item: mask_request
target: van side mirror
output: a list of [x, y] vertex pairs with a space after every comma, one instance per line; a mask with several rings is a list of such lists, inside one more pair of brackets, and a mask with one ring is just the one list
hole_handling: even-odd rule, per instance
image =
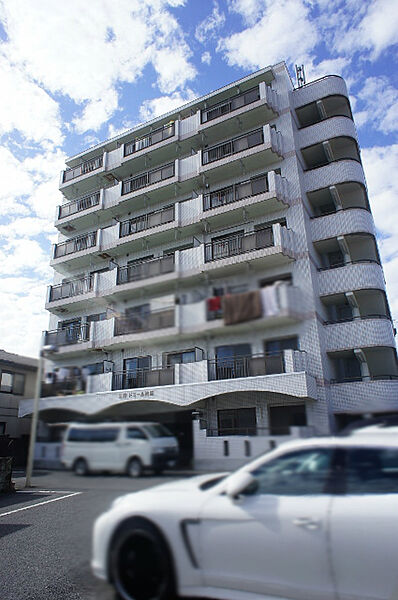
[[250, 486], [256, 486], [256, 480], [250, 472], [244, 471], [239, 471], [233, 475], [229, 478], [227, 483], [226, 492], [227, 496], [232, 500], [236, 499], [240, 494]]

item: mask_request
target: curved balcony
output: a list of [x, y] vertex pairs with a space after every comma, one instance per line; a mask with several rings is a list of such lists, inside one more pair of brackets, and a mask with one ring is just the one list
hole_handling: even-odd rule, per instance
[[357, 136], [356, 129], [352, 119], [345, 116], [336, 116], [330, 118], [306, 127], [298, 132], [298, 139], [299, 147], [302, 148], [328, 140], [331, 136], [336, 137], [350, 137], [356, 140]]
[[338, 162], [342, 160], [354, 160], [360, 163], [360, 157], [358, 145], [356, 139], [350, 136], [335, 136], [311, 145], [301, 148], [301, 153], [304, 164], [305, 171], [311, 171], [327, 165], [334, 162]]
[[331, 95], [342, 95], [348, 97], [348, 91], [344, 80], [340, 76], [334, 75], [329, 75], [309, 83], [300, 88], [294, 90], [292, 94], [294, 107], [297, 108]]
[[359, 208], [351, 208], [353, 209], [340, 210], [335, 213], [318, 217], [311, 220], [311, 234], [313, 242], [324, 240], [334, 237], [356, 233], [368, 233], [375, 236], [375, 228], [372, 215], [369, 211]]
[[352, 321], [347, 321], [325, 325], [325, 336], [326, 352], [333, 352], [355, 348], [367, 348], [381, 346], [385, 347], [388, 346], [395, 347], [394, 334], [391, 320], [387, 317], [376, 317], [370, 316], [366, 318], [353, 319]]
[[343, 266], [337, 268], [319, 271], [318, 275], [319, 289], [320, 296], [342, 293], [354, 290], [367, 289], [376, 289], [385, 290], [385, 282], [382, 267], [377, 262], [363, 262], [349, 263]]
[[357, 182], [365, 186], [365, 179], [363, 169], [361, 164], [355, 160], [349, 159], [345, 159], [322, 166], [303, 173], [305, 190], [309, 192], [335, 185], [340, 183], [351, 182]]
[[[398, 378], [387, 375], [381, 375], [375, 378], [365, 378], [361, 381], [336, 382], [330, 386], [330, 394], [332, 409], [334, 413], [345, 413], [349, 412], [361, 414], [366, 413], [396, 411], [398, 410]], [[341, 407], [349, 407], [349, 411], [344, 409]], [[377, 398], [377, 405], [374, 403]]]

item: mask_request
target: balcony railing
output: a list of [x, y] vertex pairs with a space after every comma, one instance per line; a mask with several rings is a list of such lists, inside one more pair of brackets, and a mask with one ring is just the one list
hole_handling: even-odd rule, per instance
[[152, 369], [139, 369], [130, 371], [116, 372], [113, 375], [112, 389], [115, 390], [132, 389], [153, 386], [153, 387], [165, 385], [170, 385], [174, 384], [174, 366], [169, 367]]
[[234, 111], [244, 106], [254, 102], [260, 99], [259, 87], [258, 86], [225, 101], [219, 103], [201, 111], [201, 122], [204, 123], [215, 119], [219, 117]]
[[136, 314], [125, 317], [119, 317], [115, 318], [114, 336], [157, 330], [175, 326], [175, 320], [174, 307], [170, 308], [156, 311], [146, 314]]
[[64, 299], [84, 294], [92, 291], [93, 287], [93, 274], [85, 277], [76, 279], [56, 285], [50, 287], [50, 294], [49, 301], [52, 302], [57, 300]]
[[72, 180], [82, 175], [89, 173], [102, 167], [103, 165], [103, 155], [100, 155], [89, 160], [85, 161], [76, 167], [65, 169], [63, 176], [63, 183]]
[[170, 123], [161, 128], [157, 129], [153, 131], [148, 135], [141, 138], [137, 138], [128, 143], [124, 144], [124, 157], [128, 156], [143, 149], [158, 143], [175, 135], [175, 123]]
[[282, 353], [276, 354], [261, 354], [250, 356], [222, 357], [208, 360], [208, 372], [209, 380], [219, 380], [266, 375], [279, 374], [285, 372], [284, 358]]
[[135, 191], [166, 179], [173, 177], [175, 173], [175, 164], [173, 162], [147, 172], [145, 172], [137, 176], [127, 179], [122, 182], [122, 190], [121, 194], [124, 195]]
[[398, 375], [385, 374], [381, 374], [375, 375], [369, 374], [371, 375], [361, 375], [345, 377], [343, 376], [336, 378], [330, 379], [330, 384], [348, 383], [359, 382], [373, 381], [386, 380], [398, 380]]
[[243, 199], [249, 197], [264, 193], [269, 190], [268, 179], [267, 174], [220, 189], [203, 196], [203, 210], [205, 211], [235, 202]]
[[164, 224], [174, 221], [175, 215], [174, 205], [169, 207], [143, 215], [120, 223], [120, 227], [119, 236], [120, 238]]
[[125, 267], [119, 267], [117, 275], [117, 285], [128, 283], [156, 276], [172, 272], [175, 270], [174, 255], [164, 257], [146, 260], [129, 265]]
[[54, 258], [58, 258], [84, 250], [86, 250], [96, 245], [97, 235], [97, 231], [73, 238], [61, 243], [55, 245], [54, 254]]
[[66, 204], [59, 206], [59, 212], [58, 217], [59, 219], [67, 217], [88, 209], [99, 204], [100, 198], [100, 192], [98, 191], [87, 195]]
[[230, 156], [247, 149], [254, 147], [263, 143], [264, 141], [263, 129], [262, 128], [232, 139], [221, 144], [218, 144], [204, 150], [202, 156], [202, 164], [205, 165], [221, 159]]
[[273, 231], [271, 226], [270, 226], [248, 234], [239, 233], [220, 239], [214, 239], [209, 243], [205, 244], [205, 262], [210, 262], [216, 260], [234, 256], [259, 249], [274, 246]]
[[90, 328], [90, 323], [85, 323], [83, 324], [71, 324], [59, 329], [45, 332], [45, 345], [50, 345], [59, 346], [75, 344], [89, 340]]

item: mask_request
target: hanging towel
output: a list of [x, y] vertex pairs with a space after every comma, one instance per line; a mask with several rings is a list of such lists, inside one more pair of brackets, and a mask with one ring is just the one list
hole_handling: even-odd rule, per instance
[[220, 296], [216, 296], [207, 299], [207, 308], [209, 312], [214, 312], [221, 311], [221, 298]]
[[255, 319], [262, 317], [262, 307], [260, 294], [260, 290], [256, 290], [239, 294], [227, 295], [222, 297], [222, 305], [225, 325], [230, 325]]
[[279, 307], [277, 295], [277, 289], [275, 285], [265, 287], [260, 290], [262, 309], [262, 313], [264, 317], [274, 316], [279, 313]]

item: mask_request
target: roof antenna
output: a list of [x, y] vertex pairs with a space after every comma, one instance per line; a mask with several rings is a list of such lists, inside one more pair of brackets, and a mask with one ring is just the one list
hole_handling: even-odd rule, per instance
[[295, 65], [297, 83], [299, 88], [305, 85], [306, 83], [306, 79], [305, 74], [304, 65]]

